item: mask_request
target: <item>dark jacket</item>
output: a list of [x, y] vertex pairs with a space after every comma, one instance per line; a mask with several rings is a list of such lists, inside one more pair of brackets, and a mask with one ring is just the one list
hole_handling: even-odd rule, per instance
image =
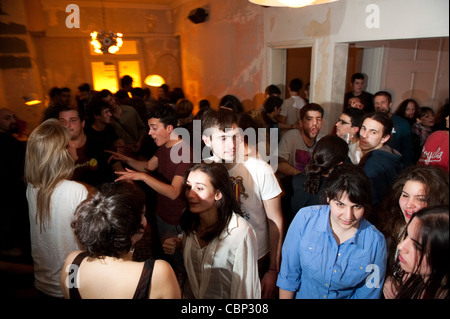
[[403, 168], [402, 161], [401, 162], [402, 157], [400, 153], [385, 144], [382, 148], [372, 151], [364, 156], [359, 163], [363, 168], [370, 180], [372, 193], [372, 203], [374, 206], [381, 202], [389, 188], [396, 179]]

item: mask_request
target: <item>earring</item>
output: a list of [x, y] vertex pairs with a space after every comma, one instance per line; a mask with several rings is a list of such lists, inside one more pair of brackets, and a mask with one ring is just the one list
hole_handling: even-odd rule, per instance
[[130, 252], [132, 256], [135, 250], [135, 247], [133, 242], [131, 249], [130, 247]]

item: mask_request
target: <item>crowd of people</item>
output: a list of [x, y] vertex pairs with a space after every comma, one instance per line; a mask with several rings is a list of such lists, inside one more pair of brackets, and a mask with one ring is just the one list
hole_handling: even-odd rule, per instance
[[[121, 90], [113, 94], [110, 90], [93, 91], [88, 83], [80, 85], [74, 103], [67, 88], [53, 88], [50, 93], [51, 100], [38, 127], [33, 130], [25, 144], [14, 139], [17, 128], [14, 112], [0, 108], [0, 136], [3, 149], [11, 150], [2, 159], [3, 167], [10, 168], [1, 177], [2, 194], [9, 197], [4, 203], [27, 204], [5, 206], [1, 236], [1, 255], [13, 257], [29, 254], [33, 265], [34, 285], [40, 298], [203, 299], [448, 299], [449, 278], [449, 124], [448, 103], [436, 112], [431, 107], [421, 106], [413, 99], [404, 100], [393, 113], [391, 94], [385, 90], [372, 94], [364, 91], [365, 76], [357, 72], [351, 79], [352, 91], [345, 95], [342, 111], [331, 133], [322, 132], [325, 109], [311, 100], [300, 79], [289, 82], [289, 97], [283, 100], [280, 89], [274, 85], [267, 86], [265, 100], [260, 109], [246, 111], [237, 96], [225, 94], [216, 110], [205, 100], [200, 101], [198, 114], [193, 114], [194, 105], [179, 88], [170, 91], [167, 85], [160, 86], [156, 99], [148, 90], [133, 87], [133, 79], [127, 75], [121, 79]], [[142, 260], [136, 257], [139, 242], [151, 240], [152, 251]], [[24, 235], [20, 241], [14, 233]]]

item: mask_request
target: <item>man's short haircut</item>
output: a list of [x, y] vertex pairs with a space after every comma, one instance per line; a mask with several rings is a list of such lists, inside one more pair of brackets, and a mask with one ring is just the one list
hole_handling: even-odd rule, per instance
[[[204, 113], [202, 117], [201, 124], [202, 134], [211, 131], [207, 129], [216, 128], [225, 132], [226, 129], [230, 129], [234, 126], [237, 126], [239, 122], [238, 118], [235, 113], [229, 110], [225, 109], [220, 109], [217, 111], [213, 109], [209, 109]], [[209, 137], [211, 136], [206, 136]]]
[[121, 81], [121, 87], [123, 88], [127, 86], [132, 84], [133, 80], [132, 76], [126, 75], [122, 77], [120, 81]]
[[87, 113], [89, 120], [93, 123], [95, 119], [95, 115], [101, 115], [101, 112], [105, 109], [110, 109], [110, 104], [99, 97], [98, 97], [94, 99], [87, 105]]
[[78, 109], [74, 107], [70, 106], [63, 106], [59, 111], [58, 116], [59, 118], [59, 114], [62, 112], [64, 112], [73, 111], [77, 113], [77, 115], [80, 119], [81, 120]]
[[296, 78], [292, 80], [291, 80], [289, 84], [289, 89], [294, 92], [299, 92], [303, 86], [303, 83], [300, 79]]
[[393, 127], [393, 122], [391, 118], [386, 114], [382, 112], [374, 112], [366, 114], [364, 120], [368, 118], [378, 122], [383, 125], [383, 132], [382, 137], [384, 137], [388, 135], [391, 135]]
[[324, 116], [324, 110], [319, 104], [313, 103], [309, 103], [307, 104], [301, 108], [300, 113], [300, 119], [303, 119], [308, 111], [315, 111], [320, 112], [322, 117]]
[[89, 84], [88, 83], [84, 83], [78, 86], [78, 90], [81, 92], [89, 92], [91, 89]]
[[362, 110], [357, 108], [347, 108], [343, 113], [351, 118], [351, 126], [353, 127], [357, 127], [361, 128], [361, 126], [362, 124], [366, 113]]
[[98, 94], [98, 97], [102, 99], [103, 99], [109, 96], [109, 95], [113, 96], [112, 92], [106, 89], [101, 90]]
[[280, 97], [276, 96], [269, 96], [265, 101], [263, 105], [264, 111], [268, 114], [272, 113], [275, 109], [276, 108], [280, 108], [283, 103], [283, 101]]
[[375, 99], [375, 97], [379, 96], [383, 96], [387, 97], [388, 101], [388, 102], [392, 102], [392, 96], [389, 92], [385, 91], [379, 91], [374, 94], [373, 99]]
[[351, 83], [353, 83], [356, 81], [354, 80], [360, 79], [364, 80], [365, 78], [365, 76], [361, 73], [356, 73], [352, 75], [351, 79]]
[[155, 119], [159, 119], [162, 124], [166, 127], [171, 124], [175, 129], [177, 126], [177, 115], [175, 109], [170, 106], [171, 105], [165, 104], [159, 104], [154, 107], [148, 111], [147, 116], [148, 119], [155, 118]]
[[52, 98], [53, 98], [60, 95], [61, 91], [61, 89], [57, 87], [54, 87], [49, 90], [49, 97]]
[[281, 95], [281, 91], [276, 85], [272, 84], [268, 86], [267, 86], [265, 90], [265, 94], [268, 95], [272, 96], [273, 95]]

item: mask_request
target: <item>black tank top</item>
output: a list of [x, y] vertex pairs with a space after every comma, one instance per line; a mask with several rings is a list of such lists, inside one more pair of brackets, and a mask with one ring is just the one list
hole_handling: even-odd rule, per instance
[[[133, 299], [148, 299], [150, 282], [151, 282], [152, 275], [155, 259], [149, 259], [145, 261], [144, 265]], [[72, 284], [69, 290], [70, 295], [70, 299], [82, 299], [80, 295], [76, 284], [73, 284]], [[86, 251], [81, 253], [77, 255], [71, 265], [75, 265], [77, 270], [81, 263], [87, 255]], [[77, 272], [75, 272], [72, 279], [73, 283], [77, 282]]]

